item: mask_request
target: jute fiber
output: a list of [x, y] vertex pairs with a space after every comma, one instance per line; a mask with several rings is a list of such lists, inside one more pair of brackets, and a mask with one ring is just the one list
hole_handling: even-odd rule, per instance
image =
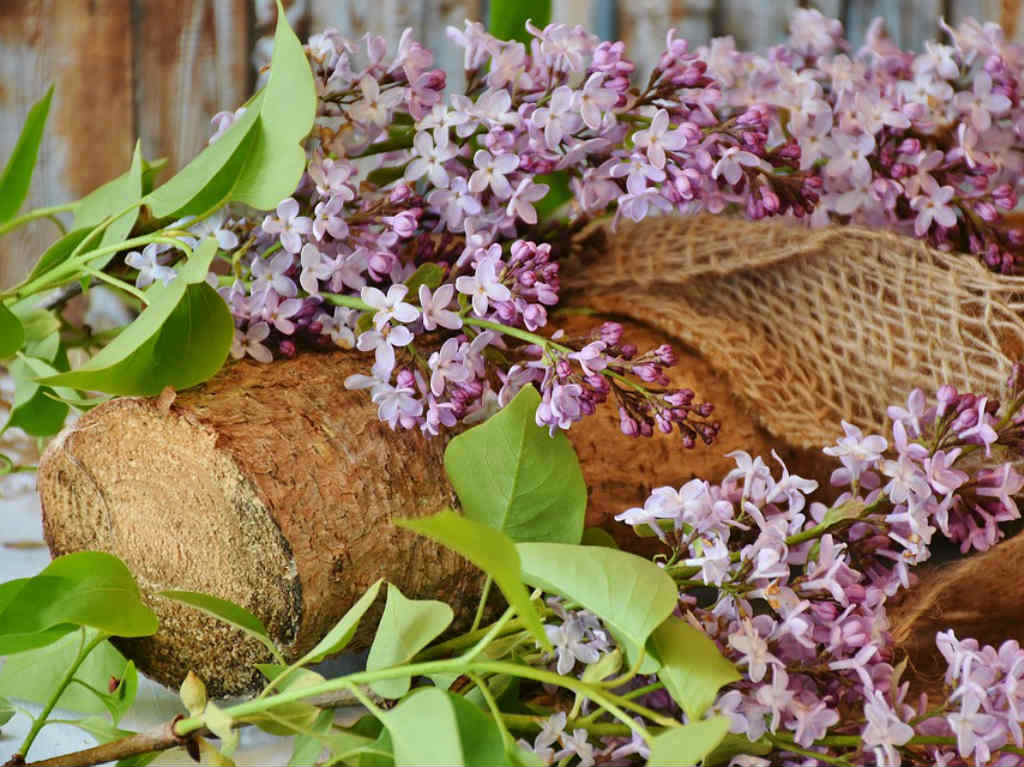
[[653, 218], [639, 224], [623, 224], [610, 237], [607, 251], [590, 254], [581, 269], [566, 269], [562, 280], [576, 295], [577, 304], [647, 322], [690, 345], [730, 379], [731, 386], [768, 430], [796, 447], [820, 447], [835, 442], [841, 418], [877, 433], [886, 427], [886, 406], [904, 402], [911, 388], [920, 387], [930, 394], [944, 382], [973, 393], [1000, 395], [1014, 361], [1024, 358], [1024, 278], [992, 274], [972, 255], [939, 252], [912, 238], [854, 227], [830, 227], [814, 230], [789, 220], [750, 222], [719, 215]]

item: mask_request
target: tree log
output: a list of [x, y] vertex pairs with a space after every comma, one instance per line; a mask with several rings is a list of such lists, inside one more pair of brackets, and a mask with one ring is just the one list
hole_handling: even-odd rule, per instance
[[[54, 556], [85, 549], [108, 551], [125, 559], [162, 624], [155, 637], [120, 642], [143, 672], [174, 687], [192, 670], [205, 680], [212, 695], [247, 693], [260, 679], [252, 664], [269, 659], [263, 646], [200, 612], [154, 595], [162, 589], [184, 589], [208, 593], [239, 603], [259, 616], [288, 659], [295, 659], [315, 644], [374, 580], [386, 577], [411, 598], [438, 598], [453, 604], [464, 627], [472, 617], [481, 584], [481, 574], [461, 558], [390, 523], [393, 517], [431, 514], [457, 502], [443, 472], [444, 439], [388, 430], [365, 392], [344, 389], [346, 376], [366, 369], [366, 355], [346, 352], [304, 354], [266, 366], [250, 362], [231, 363], [207, 384], [173, 397], [116, 399], [86, 414], [53, 441], [40, 463], [38, 482], [46, 537]], [[729, 395], [728, 388], [701, 359], [683, 352], [679, 366], [670, 370], [673, 385], [690, 387], [715, 404], [724, 426], [720, 443], [685, 451], [677, 437], [630, 440], [619, 433], [614, 407], [585, 420], [568, 432], [579, 452], [590, 495], [588, 522], [611, 528], [620, 542], [636, 550], [657, 544], [610, 520], [613, 515], [642, 502], [654, 486], [679, 485], [694, 476], [719, 479], [734, 463], [723, 455], [734, 448], [764, 454], [777, 445]], [[643, 349], [672, 339], [632, 322], [626, 330]], [[369, 615], [351, 647], [368, 647], [375, 622]], [[568, 323], [569, 334], [594, 328], [601, 320], [574, 316]]]

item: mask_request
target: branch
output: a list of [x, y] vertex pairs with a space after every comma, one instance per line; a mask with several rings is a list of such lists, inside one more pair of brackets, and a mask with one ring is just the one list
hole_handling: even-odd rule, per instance
[[[87, 749], [39, 761], [27, 763], [17, 754], [3, 767], [89, 767], [155, 751], [162, 751], [177, 747], [187, 747], [197, 735], [210, 736], [209, 730], [194, 731], [185, 736], [177, 735], [173, 728], [182, 716], [151, 730]], [[305, 702], [321, 708], [334, 708], [360, 705], [358, 700], [348, 689], [312, 697]], [[250, 726], [245, 722], [239, 722], [238, 726]]]

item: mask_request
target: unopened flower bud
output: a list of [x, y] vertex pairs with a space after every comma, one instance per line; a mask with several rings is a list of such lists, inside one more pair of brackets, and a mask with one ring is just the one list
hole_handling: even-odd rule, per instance
[[205, 708], [207, 701], [207, 693], [205, 684], [194, 672], [189, 671], [179, 690], [179, 696], [184, 706], [189, 712], [191, 716], [197, 716], [201, 714]]

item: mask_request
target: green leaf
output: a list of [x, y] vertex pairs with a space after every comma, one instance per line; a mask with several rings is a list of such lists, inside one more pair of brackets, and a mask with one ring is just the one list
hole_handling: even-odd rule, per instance
[[[57, 558], [36, 577], [25, 579], [0, 611], [0, 653], [9, 652], [4, 643], [8, 631], [15, 636], [61, 628], [67, 624], [92, 627], [114, 636], [135, 637], [152, 635], [158, 628], [157, 617], [143, 602], [132, 574], [117, 557], [102, 552], [78, 552]], [[112, 604], [118, 605], [116, 610], [109, 609]]]
[[324, 658], [342, 651], [351, 640], [363, 616], [376, 600], [382, 580], [378, 581], [371, 585], [357, 602], [353, 604], [342, 618], [321, 641], [299, 661], [299, 665], [304, 665], [321, 662]]
[[266, 646], [277, 659], [281, 660], [281, 653], [271, 639], [262, 621], [248, 610], [230, 601], [213, 596], [196, 592], [177, 590], [165, 590], [157, 593], [161, 596], [192, 606], [240, 629]]
[[[321, 709], [303, 702], [295, 702], [276, 706], [268, 712], [245, 717], [244, 721], [255, 724], [267, 732], [276, 735], [285, 736], [308, 731], [314, 724], [321, 713]], [[281, 693], [306, 689], [326, 681], [322, 675], [307, 669], [299, 668], [291, 669], [282, 683], [274, 683], [289, 667], [281, 664], [255, 664], [259, 671], [273, 683], [274, 689]]]
[[406, 697], [394, 709], [380, 714], [381, 719], [390, 734], [393, 746], [395, 765], [423, 765], [457, 766], [466, 764], [459, 732], [456, 713], [448, 694], [431, 686]]
[[307, 733], [295, 737], [289, 765], [300, 767], [319, 763], [321, 754], [324, 748], [328, 749], [332, 760], [343, 760], [349, 764], [348, 757], [374, 745], [374, 739], [351, 731], [338, 731], [333, 726], [335, 711], [325, 710], [320, 713]]
[[517, 40], [528, 45], [532, 37], [526, 29], [525, 24], [527, 20], [532, 20], [533, 24], [543, 29], [551, 21], [551, 0], [491, 0], [488, 7], [489, 13], [489, 32], [501, 40]]
[[539, 183], [543, 183], [549, 185], [549, 190], [545, 196], [535, 204], [538, 217], [542, 221], [548, 218], [573, 197], [569, 183], [569, 175], [567, 171], [562, 170], [544, 174], [539, 174], [535, 180]]
[[585, 546], [597, 546], [615, 549], [619, 548], [617, 543], [612, 535], [602, 528], [596, 527], [589, 527], [584, 529], [581, 544]]
[[730, 724], [729, 719], [724, 716], [716, 716], [709, 719], [696, 722], [677, 728], [669, 729], [652, 738], [650, 742], [651, 753], [648, 759], [648, 767], [665, 767], [677, 765], [696, 765], [715, 749], [727, 734]]
[[[367, 658], [367, 672], [403, 665], [408, 662], [449, 626], [454, 617], [453, 609], [445, 603], [433, 600], [411, 600], [405, 597], [397, 587], [389, 583], [385, 608]], [[409, 691], [411, 682], [409, 677], [373, 681], [370, 685], [374, 692], [385, 698], [400, 698]]]
[[715, 699], [721, 687], [742, 678], [733, 664], [721, 654], [714, 642], [704, 633], [678, 617], [671, 616], [653, 632], [652, 643], [662, 664], [657, 675], [674, 699], [683, 709], [690, 721], [696, 721], [702, 718]]
[[[20, 357], [10, 364], [8, 370], [15, 383], [15, 395], [7, 426], [20, 428], [30, 435], [43, 437], [55, 434], [62, 428], [69, 411], [70, 406], [56, 397], [65, 396], [73, 398], [77, 396], [73, 390], [61, 388], [59, 394], [49, 387], [42, 386], [36, 381], [39, 377], [55, 375], [68, 368], [67, 357], [60, 345], [59, 334], [54, 333], [50, 337], [29, 345], [26, 351], [29, 356]], [[61, 369], [53, 366], [49, 362], [58, 362]]]
[[52, 98], [54, 88], [52, 84], [44, 97], [31, 108], [13, 151], [0, 178], [0, 224], [8, 221], [16, 215], [27, 196]]
[[45, 309], [40, 306], [42, 296], [32, 295], [13, 304], [9, 308], [18, 318], [24, 329], [26, 343], [43, 340], [59, 331], [61, 327], [61, 322], [54, 311]]
[[234, 721], [230, 716], [211, 701], [208, 701], [203, 713], [203, 719], [207, 728], [221, 740], [219, 752], [224, 756], [229, 758], [233, 755], [239, 744], [240, 734], [234, 726]]
[[673, 579], [653, 562], [626, 552], [601, 547], [579, 546], [555, 543], [519, 543], [516, 547], [521, 563], [523, 580], [528, 584], [577, 602], [598, 615], [613, 632], [635, 645], [631, 659], [635, 660], [635, 652], [646, 644], [648, 637], [672, 612], [677, 604], [678, 593]]
[[52, 270], [69, 259], [72, 253], [91, 232], [94, 226], [72, 230], [58, 240], [47, 249], [33, 267], [25, 282], [30, 282]]
[[466, 517], [503, 532], [515, 541], [545, 541], [563, 543], [578, 543], [582, 534], [587, 497], [587, 490], [575, 451], [564, 433], [559, 432], [553, 437], [535, 423], [535, 413], [541, 399], [536, 389], [524, 386], [509, 404], [485, 422], [454, 438], [445, 451], [445, 467], [462, 505]]
[[512, 541], [502, 533], [449, 510], [424, 518], [396, 520], [396, 524], [437, 541], [461, 555], [490, 575], [541, 647], [550, 652], [552, 648], [535, 609], [522, 583], [520, 568], [520, 558]]
[[16, 712], [11, 703], [5, 697], [0, 697], [0, 726], [4, 725], [12, 719]]
[[20, 321], [4, 304], [0, 302], [0, 359], [11, 357], [21, 348], [25, 340], [25, 331]]
[[382, 729], [372, 743], [358, 748], [345, 758], [345, 763], [358, 767], [394, 767], [395, 763], [393, 744], [388, 729]]
[[[130, 206], [136, 205], [108, 225], [96, 247], [102, 247], [115, 244], [127, 238], [137, 220], [143, 194], [143, 178], [145, 163], [141, 153], [141, 143], [137, 141], [129, 171], [94, 190], [80, 201], [75, 213], [71, 229], [94, 228], [108, 217], [120, 213]], [[89, 263], [94, 269], [103, 269], [115, 254], [107, 254]]]
[[710, 767], [728, 764], [736, 755], [745, 755], [764, 756], [773, 750], [773, 746], [769, 743], [761, 740], [751, 742], [746, 736], [741, 734], [727, 733], [723, 739], [704, 759], [704, 764]]
[[461, 696], [445, 692], [455, 713], [458, 732], [464, 757], [466, 764], [482, 767], [493, 765], [499, 767], [510, 764], [510, 760], [506, 750], [503, 736], [494, 719]]
[[255, 139], [251, 153], [232, 191], [231, 199], [263, 210], [275, 208], [281, 201], [295, 192], [306, 166], [306, 154], [302, 143], [313, 127], [317, 102], [316, 89], [310, 65], [301, 43], [289, 25], [280, 0], [278, 0], [277, 24], [269, 78], [260, 110], [260, 118], [255, 130]]
[[420, 285], [426, 285], [429, 289], [434, 290], [441, 285], [444, 278], [445, 272], [441, 267], [434, 263], [423, 263], [405, 282], [410, 296], [417, 298]]
[[[45, 647], [8, 657], [0, 670], [0, 694], [39, 704], [46, 703], [76, 657], [82, 642], [81, 632], [76, 631]], [[79, 668], [74, 678], [106, 695], [111, 676], [119, 677], [125, 672], [127, 661], [109, 642], [102, 642], [92, 651]], [[59, 698], [57, 707], [86, 714], [107, 714], [110, 708], [109, 703], [82, 684], [71, 683]], [[87, 630], [86, 642], [96, 635], [95, 630]]]
[[234, 334], [234, 323], [229, 309], [217, 292], [202, 280], [216, 250], [216, 241], [211, 238], [204, 242], [173, 282], [166, 286], [158, 283], [147, 294], [152, 298], [149, 306], [109, 344], [77, 370], [41, 379], [42, 384], [100, 391], [111, 394], [155, 396], [168, 386], [181, 390], [205, 381], [220, 369], [228, 355]]
[[216, 141], [208, 146], [173, 177], [145, 197], [144, 203], [157, 218], [178, 218], [189, 215], [198, 215], [217, 208], [229, 200], [240, 173], [250, 157], [255, 142], [261, 104], [265, 94], [261, 90], [246, 105], [246, 112]]

